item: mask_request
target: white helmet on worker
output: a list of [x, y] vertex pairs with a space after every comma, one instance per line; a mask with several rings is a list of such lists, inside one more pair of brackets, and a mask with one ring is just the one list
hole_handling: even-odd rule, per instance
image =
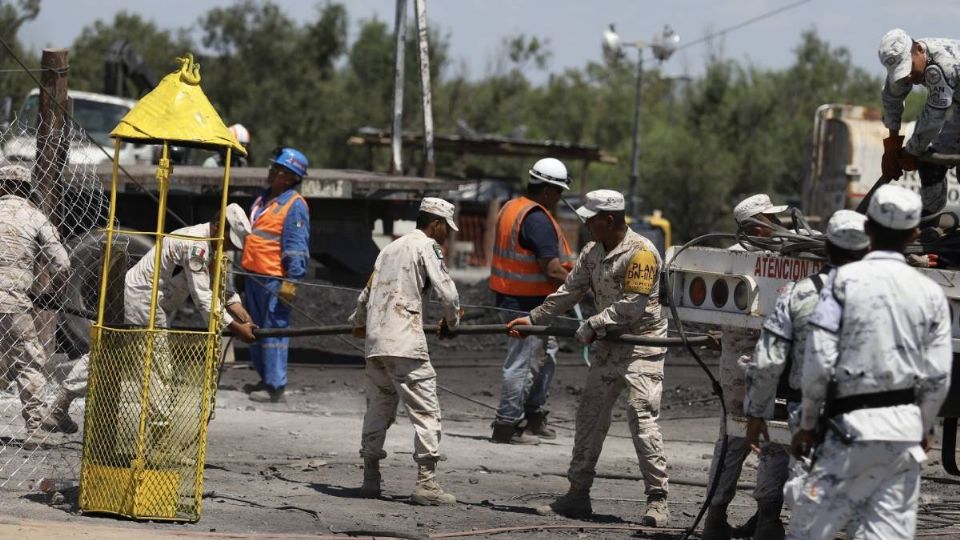
[[536, 162], [533, 167], [529, 171], [529, 184], [538, 184], [545, 183], [560, 187], [564, 190], [569, 190], [571, 180], [567, 172], [567, 168], [560, 160], [553, 158], [543, 158]]
[[228, 127], [228, 129], [235, 138], [241, 145], [246, 146], [250, 144], [251, 137], [249, 131], [242, 124], [236, 123]]

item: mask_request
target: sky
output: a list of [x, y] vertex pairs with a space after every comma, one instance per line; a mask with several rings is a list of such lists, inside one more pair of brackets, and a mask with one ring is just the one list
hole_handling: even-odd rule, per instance
[[[544, 72], [529, 72], [528, 77], [535, 82], [545, 81], [549, 73], [582, 66], [602, 58], [600, 43], [603, 30], [613, 22], [623, 41], [649, 40], [667, 23], [682, 36], [680, 45], [796, 2], [792, 0], [588, 0], [427, 0], [428, 21], [449, 36], [452, 70], [476, 79], [492, 72], [504, 38], [521, 34], [548, 39], [552, 57]], [[767, 68], [780, 68], [790, 65], [802, 31], [813, 29], [831, 45], [848, 47], [855, 64], [879, 76], [883, 70], [877, 59], [877, 44], [885, 31], [899, 26], [915, 37], [959, 37], [960, 3], [956, 0], [926, 0], [920, 8], [899, 0], [812, 0], [802, 5], [727, 34], [713, 44], [722, 47], [723, 56]], [[20, 38], [29, 48], [68, 47], [84, 27], [98, 19], [111, 20], [117, 11], [133, 11], [167, 29], [196, 26], [197, 18], [211, 8], [232, 4], [230, 0], [42, 0], [40, 15], [21, 29]], [[393, 23], [395, 0], [342, 0], [349, 13], [351, 38], [355, 37], [360, 20], [373, 17]], [[681, 50], [662, 67], [667, 76], [700, 75], [710, 47], [700, 44]], [[293, 19], [313, 20], [320, 0], [274, 0]], [[414, 0], [408, 0], [408, 20], [412, 20]]]

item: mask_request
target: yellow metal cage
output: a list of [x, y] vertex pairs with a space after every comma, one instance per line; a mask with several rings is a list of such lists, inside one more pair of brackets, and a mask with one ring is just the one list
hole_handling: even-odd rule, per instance
[[[138, 519], [196, 521], [200, 519], [207, 426], [214, 405], [217, 361], [220, 351], [225, 274], [224, 235], [231, 151], [246, 152], [234, 139], [199, 87], [199, 67], [188, 54], [177, 71], [167, 76], [126, 115], [111, 135], [116, 140], [109, 215], [106, 233], [97, 320], [91, 331], [90, 370], [81, 466], [80, 509], [84, 512], [108, 513]], [[223, 149], [226, 153], [217, 237], [195, 239], [209, 242], [215, 255], [210, 271], [213, 293], [207, 330], [176, 330], [157, 325], [160, 261], [163, 251], [168, 185], [172, 170], [169, 160], [169, 143], [212, 149]], [[116, 229], [115, 216], [120, 142], [125, 140], [162, 145], [162, 156], [157, 171], [158, 209], [154, 256], [155, 260], [148, 325], [144, 326], [104, 323], [109, 267]]]

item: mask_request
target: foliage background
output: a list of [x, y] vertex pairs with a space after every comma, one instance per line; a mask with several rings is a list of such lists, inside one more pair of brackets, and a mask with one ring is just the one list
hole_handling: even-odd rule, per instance
[[[354, 26], [346, 3], [322, 2], [307, 16], [287, 13], [270, 1], [240, 0], [229, 7], [209, 9], [190, 29], [161, 29], [130, 10], [85, 27], [70, 48], [70, 88], [103, 92], [103, 67], [110, 44], [126, 39], [159, 77], [173, 69], [175, 56], [190, 49], [201, 61], [204, 89], [227, 123], [242, 122], [252, 133], [252, 165], [264, 165], [272, 148], [281, 143], [301, 148], [318, 168], [369, 168], [372, 160], [367, 151], [345, 145], [347, 138], [362, 126], [389, 129], [393, 87], [393, 22], [363, 18]], [[792, 66], [777, 71], [723, 58], [721, 43], [711, 43], [703, 76], [667, 78], [650, 58], [645, 63], [641, 120], [640, 190], [645, 210], [660, 208], [673, 223], [678, 239], [730, 226], [729, 211], [743, 196], [766, 191], [781, 199], [796, 201], [802, 183], [814, 110], [823, 103], [852, 103], [879, 107], [880, 68], [869, 73], [852, 65], [848, 50], [831, 46], [811, 30], [799, 33]], [[615, 64], [599, 62], [557, 73], [550, 71], [550, 36], [518, 35], [505, 39], [484, 77], [468, 77], [447, 53], [451, 29], [434, 26], [429, 30], [436, 133], [442, 134], [473, 133], [520, 136], [600, 146], [620, 158], [617, 166], [594, 164], [586, 172], [587, 188], [625, 189], [629, 172], [634, 101], [635, 55]], [[529, 164], [524, 160], [437, 154], [438, 174], [445, 177], [522, 179]], [[26, 51], [16, 37], [21, 25], [41, 10], [40, 0], [19, 0], [0, 4], [0, 36], [29, 66], [39, 64], [39, 51]], [[421, 114], [414, 42], [406, 46], [405, 128], [417, 131]], [[26, 76], [0, 76], [0, 96], [11, 96], [14, 109], [32, 85]], [[923, 104], [923, 95], [910, 95], [906, 116], [914, 118]], [[373, 169], [387, 170], [387, 150], [373, 153]], [[415, 174], [420, 155], [410, 148], [404, 160]], [[6, 52], [0, 56], [0, 70], [17, 67]], [[529, 75], [548, 73], [545, 83], [533, 84]], [[582, 176], [582, 164], [568, 164], [575, 175]], [[348, 28], [358, 27], [353, 40], [348, 42]]]

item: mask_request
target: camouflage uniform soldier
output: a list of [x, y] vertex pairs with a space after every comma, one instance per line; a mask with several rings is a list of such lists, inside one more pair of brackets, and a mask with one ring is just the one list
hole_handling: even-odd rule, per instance
[[437, 395], [436, 374], [431, 364], [422, 325], [423, 294], [429, 286], [436, 292], [442, 305], [444, 318], [441, 322], [442, 336], [458, 329], [460, 313], [458, 292], [443, 263], [439, 243], [445, 242], [449, 229], [458, 230], [453, 220], [453, 205], [441, 199], [425, 198], [420, 207], [416, 229], [385, 247], [377, 258], [371, 278], [359, 297], [356, 310], [348, 319], [356, 328], [355, 335], [366, 335], [367, 410], [364, 419], [360, 453], [364, 460], [364, 479], [361, 492], [365, 497], [378, 497], [382, 489], [378, 462], [387, 455], [383, 448], [387, 431], [395, 420], [398, 402], [402, 401], [415, 428], [415, 449], [413, 457], [418, 466], [417, 486], [411, 498], [413, 504], [456, 504], [456, 497], [442, 490], [435, 480], [441, 434], [441, 414]]
[[31, 177], [31, 170], [19, 165], [0, 167], [0, 369], [0, 381], [16, 381], [22, 406], [22, 413], [28, 434], [22, 445], [23, 448], [36, 448], [44, 439], [40, 431], [44, 414], [41, 391], [46, 382], [42, 369], [47, 360], [46, 353], [39, 340], [33, 316], [33, 303], [29, 295], [39, 269], [48, 272], [53, 283], [63, 283], [70, 269], [70, 262], [56, 229], [44, 214], [27, 199]]
[[[841, 529], [859, 529], [865, 538], [889, 540], [914, 538], [921, 468], [939, 409], [948, 393], [952, 360], [950, 318], [946, 296], [937, 284], [906, 265], [902, 250], [917, 237], [922, 205], [920, 196], [907, 189], [888, 185], [878, 189], [869, 205], [866, 229], [871, 238], [872, 250], [864, 259], [838, 269], [832, 282], [825, 286], [810, 322], [811, 328], [804, 355], [801, 429], [794, 437], [794, 452], [805, 455], [817, 440], [815, 428], [822, 414], [834, 420], [824, 442], [815, 450], [815, 463], [794, 500], [789, 537], [795, 539], [830, 539]], [[827, 388], [834, 383], [834, 396], [827, 402]]]
[[[757, 453], [761, 452], [760, 441], [762, 434], [767, 439], [765, 419], [773, 416], [776, 396], [787, 397], [790, 429], [795, 432], [799, 424], [800, 395], [804, 348], [809, 328], [807, 322], [817, 303], [819, 293], [831, 268], [861, 259], [869, 245], [869, 239], [864, 231], [865, 216], [851, 210], [839, 210], [828, 221], [826, 236], [829, 263], [816, 274], [790, 285], [780, 297], [773, 312], [766, 319], [751, 362], [747, 365], [745, 413], [748, 418], [746, 444]], [[761, 507], [753, 537], [767, 539], [784, 538], [784, 529], [779, 517], [782, 502], [770, 507]]]
[[515, 319], [509, 326], [530, 325], [564, 313], [592, 290], [598, 313], [586, 321], [577, 332], [577, 341], [586, 345], [598, 338], [596, 358], [591, 366], [577, 412], [574, 448], [568, 475], [570, 491], [549, 506], [536, 509], [541, 514], [556, 513], [570, 517], [587, 517], [593, 512], [589, 494], [595, 474], [595, 467], [611, 422], [611, 410], [624, 388], [628, 389], [628, 423], [646, 487], [647, 505], [642, 522], [652, 526], [665, 526], [670, 516], [667, 504], [668, 480], [661, 433], [657, 421], [660, 410], [665, 349], [607, 342], [602, 339], [609, 334], [626, 333], [662, 337], [666, 335], [667, 324], [661, 313], [659, 298], [659, 272], [661, 260], [656, 248], [650, 241], [627, 228], [624, 219], [624, 199], [620, 193], [608, 189], [587, 193], [586, 204], [576, 211], [583, 217], [594, 241], [587, 245], [562, 286], [526, 317]]
[[[750, 450], [743, 437], [727, 436], [725, 424], [721, 424], [719, 437], [716, 441], [708, 478], [713, 482], [724, 438], [727, 444], [723, 467], [714, 496], [710, 501], [704, 525], [703, 538], [707, 540], [728, 540], [734, 531], [727, 521], [726, 511], [735, 496], [737, 482], [744, 462]], [[722, 326], [722, 346], [719, 369], [719, 381], [722, 387], [727, 414], [743, 414], [746, 389], [744, 366], [749, 363], [759, 336], [759, 331], [748, 328]], [[789, 457], [780, 445], [764, 445], [757, 472], [757, 483], [753, 494], [759, 506], [772, 513], [774, 507], [778, 516], [782, 501], [781, 487], [786, 479]], [[787, 210], [787, 206], [774, 206], [767, 194], [757, 194], [743, 200], [734, 209], [734, 218], [749, 236], [768, 237], [773, 229], [763, 224], [779, 224], [776, 215]], [[754, 516], [739, 532], [750, 537], [758, 516]], [[737, 244], [728, 248], [733, 251], [743, 251], [743, 247]]]

